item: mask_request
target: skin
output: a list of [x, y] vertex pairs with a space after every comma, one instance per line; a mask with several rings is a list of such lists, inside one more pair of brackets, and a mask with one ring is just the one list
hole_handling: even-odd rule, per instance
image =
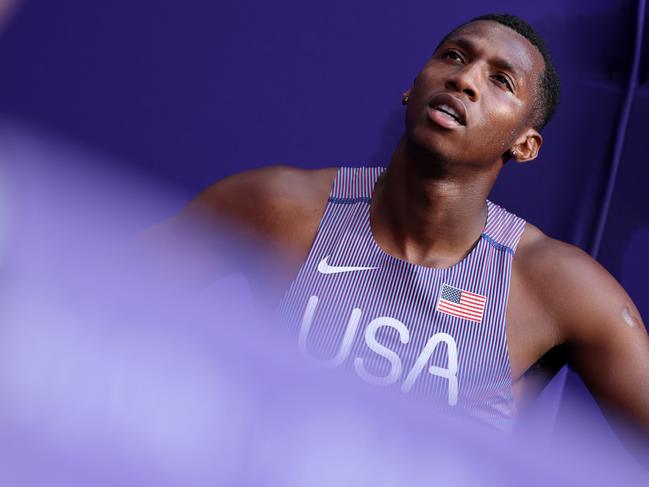
[[[478, 240], [486, 219], [486, 199], [498, 175], [514, 148], [517, 162], [522, 163], [536, 159], [544, 139], [531, 125], [538, 80], [545, 66], [542, 56], [526, 39], [510, 29], [493, 21], [477, 21], [458, 28], [435, 52], [407, 89], [406, 129], [372, 197], [370, 222], [375, 241], [390, 255], [424, 266], [448, 267], [465, 257]], [[506, 318], [506, 330], [516, 401], [524, 404], [529, 383], [534, 388], [536, 364], [549, 353], [561, 349], [604, 409], [618, 412], [649, 434], [649, 338], [637, 309], [617, 281], [591, 257], [574, 246], [550, 238], [528, 222], [515, 255]], [[300, 269], [313, 242], [337, 168], [308, 171], [281, 166], [235, 174], [209, 187], [172, 219], [149, 230], [141, 240], [163, 247], [183, 233], [188, 223], [199, 217], [210, 222], [217, 217], [235, 222], [242, 238], [261, 238], [278, 250], [284, 272], [273, 285], [281, 294]], [[431, 122], [427, 104], [438, 93], [448, 93], [460, 100], [467, 109], [466, 125], [452, 130]], [[197, 252], [205, 258], [189, 273], [196, 282], [213, 279], [227, 261], [211, 241]], [[556, 353], [562, 366], [565, 355]]]

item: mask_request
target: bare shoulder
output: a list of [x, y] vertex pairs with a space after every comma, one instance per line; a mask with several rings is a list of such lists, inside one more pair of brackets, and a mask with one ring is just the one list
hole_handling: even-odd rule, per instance
[[290, 236], [292, 228], [298, 227], [311, 219], [319, 217], [324, 209], [337, 169], [333, 168], [308, 170], [287, 166], [271, 166], [234, 174], [214, 183], [203, 191], [187, 205], [181, 214], [199, 215], [205, 217], [223, 218], [248, 229], [261, 236], [270, 236], [282, 233]]
[[199, 207], [205, 210], [228, 214], [232, 216], [242, 215], [248, 210], [252, 210], [256, 213], [276, 209], [280, 205], [301, 205], [325, 199], [330, 189], [336, 172], [336, 168], [309, 170], [287, 166], [270, 166], [236, 173], [214, 183], [204, 190], [187, 207], [194, 208]]
[[177, 276], [179, 267], [189, 285], [203, 285], [225, 273], [253, 270], [242, 267], [240, 256], [261, 242], [267, 250], [271, 250], [287, 264], [299, 266], [307, 255], [326, 205], [337, 169], [306, 170], [284, 166], [274, 166], [234, 174], [212, 184], [195, 197], [175, 215], [146, 229], [134, 238], [128, 249], [139, 260], [148, 262], [151, 267]]
[[528, 223], [522, 237], [514, 259], [514, 271], [530, 292], [536, 295], [556, 322], [560, 325], [564, 341], [582, 341], [594, 334], [606, 334], [611, 328], [610, 323], [628, 321], [629, 328], [633, 325], [644, 331], [639, 312], [623, 288], [607, 270], [588, 254], [576, 246], [554, 239], [546, 235], [538, 228]]
[[536, 296], [537, 309], [549, 316], [552, 327], [557, 331], [558, 343], [566, 344], [570, 363], [601, 405], [633, 421], [632, 431], [641, 425], [649, 435], [649, 338], [638, 310], [626, 292], [611, 274], [586, 253], [574, 246], [548, 237], [531, 225], [526, 230], [515, 257], [515, 271], [527, 292]]

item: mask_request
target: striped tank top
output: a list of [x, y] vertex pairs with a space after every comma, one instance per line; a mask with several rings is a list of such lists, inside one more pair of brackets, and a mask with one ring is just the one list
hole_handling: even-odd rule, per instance
[[505, 329], [505, 312], [510, 283], [512, 259], [526, 222], [488, 200], [486, 225], [477, 243], [465, 258], [449, 268], [435, 268], [416, 265], [387, 254], [374, 240], [370, 224], [370, 204], [375, 185], [384, 167], [354, 168], [342, 167], [338, 170], [314, 242], [300, 271], [282, 299], [280, 313], [293, 329], [301, 352], [309, 358], [328, 367], [346, 367], [364, 381], [378, 386], [391, 387], [435, 405], [462, 412], [501, 429], [509, 429], [515, 414], [510, 366]]

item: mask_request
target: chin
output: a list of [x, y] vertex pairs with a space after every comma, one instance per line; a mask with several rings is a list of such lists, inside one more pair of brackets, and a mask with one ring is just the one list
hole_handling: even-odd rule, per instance
[[434, 161], [452, 161], [457, 157], [452, 148], [448, 147], [448, 141], [436, 136], [437, 135], [428, 130], [426, 134], [419, 134], [415, 131], [412, 133], [406, 133], [406, 139], [408, 144], [412, 150]]

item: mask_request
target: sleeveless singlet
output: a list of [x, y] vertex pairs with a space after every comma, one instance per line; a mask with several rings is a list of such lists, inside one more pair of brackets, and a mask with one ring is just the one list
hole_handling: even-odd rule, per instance
[[370, 225], [370, 201], [376, 182], [384, 167], [351, 168], [343, 167], [338, 170], [313, 244], [303, 265], [281, 302], [279, 312], [295, 331], [300, 350], [310, 358], [330, 367], [348, 367], [363, 380], [372, 384], [397, 388], [404, 393], [455, 409], [501, 429], [510, 429], [515, 414], [511, 375], [505, 329], [505, 312], [510, 283], [512, 259], [526, 222], [488, 200], [486, 225], [476, 245], [464, 259], [449, 268], [433, 268], [416, 265], [387, 254], [375, 242]]

